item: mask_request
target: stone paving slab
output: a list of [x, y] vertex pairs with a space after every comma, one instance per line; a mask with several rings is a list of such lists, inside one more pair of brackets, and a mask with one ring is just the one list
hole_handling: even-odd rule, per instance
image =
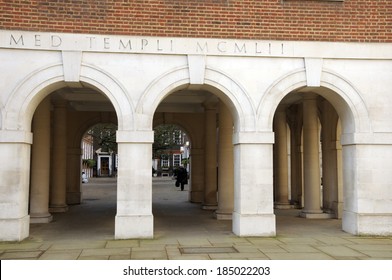
[[[361, 252], [366, 255], [369, 256], [369, 259], [375, 258], [386, 259], [392, 259], [392, 251], [376, 250], [378, 251], [372, 250], [362, 250]], [[362, 259], [367, 259], [367, 257], [359, 257]]]
[[269, 259], [274, 260], [332, 260], [335, 259], [326, 254], [320, 253], [265, 253], [265, 254]]
[[78, 249], [82, 248], [87, 249], [96, 249], [105, 248], [107, 242], [105, 241], [92, 241], [90, 242], [84, 242], [64, 243], [57, 243], [52, 245], [49, 249], [50, 250], [59, 250]]
[[368, 244], [352, 244], [348, 245], [345, 245], [348, 247], [355, 250], [360, 251], [373, 251], [371, 250], [378, 251], [387, 251], [392, 252], [392, 243], [391, 245], [387, 244], [376, 244], [372, 245]]
[[194, 254], [190, 255], [176, 255], [170, 256], [170, 254], [168, 260], [210, 260], [211, 258], [206, 254]]
[[41, 260], [77, 260], [79, 257], [82, 251], [83, 250], [79, 250], [75, 249], [73, 250], [59, 250], [47, 251], [42, 254], [39, 258]]
[[[249, 256], [248, 254], [230, 253], [219, 253], [215, 254], [209, 254], [209, 257], [213, 260], [246, 260]], [[262, 254], [258, 255], [256, 256], [262, 256]]]
[[39, 251], [39, 250], [37, 251], [16, 251], [6, 252], [1, 255], [1, 259], [3, 260], [22, 259], [38, 259], [43, 253], [43, 251]]
[[287, 250], [284, 249], [280, 246], [282, 245], [271, 245], [267, 244], [269, 245], [257, 245], [256, 248], [260, 251], [264, 253], [287, 253]]
[[283, 237], [285, 238], [279, 238], [279, 241], [286, 244], [311, 244], [313, 245], [322, 244], [324, 243], [314, 238], [293, 237], [289, 238], [287, 237]]
[[147, 251], [145, 252], [152, 251], [165, 250], [166, 246], [167, 245], [162, 244], [158, 245], [153, 245], [149, 244], [151, 245], [142, 245], [139, 247], [134, 247], [132, 248], [132, 252], [143, 251]]
[[178, 241], [177, 238], [155, 238], [153, 239], [144, 239], [140, 240], [140, 244], [141, 246], [149, 244], [150, 245], [166, 245], [170, 244], [174, 245], [178, 245]]
[[260, 252], [257, 247], [256, 247], [249, 245], [234, 245], [233, 247], [240, 253], [253, 253]]
[[111, 255], [110, 257], [109, 255], [109, 260], [130, 260], [130, 256], [128, 255]]
[[354, 244], [356, 243], [352, 240], [345, 238], [341, 237], [329, 236], [321, 236], [317, 237], [314, 237], [314, 239], [319, 241], [322, 242], [317, 244], [327, 244], [325, 245], [332, 244], [337, 244], [341, 245], [346, 244]]
[[237, 250], [233, 247], [232, 246], [228, 247], [217, 247], [209, 246], [207, 247], [182, 247], [180, 248], [180, 252], [183, 254], [201, 254], [206, 253], [204, 254], [217, 253], [237, 253]]
[[82, 256], [77, 259], [79, 260], [109, 260], [110, 256], [104, 256], [98, 255], [100, 256]]
[[364, 257], [368, 256], [356, 250], [340, 245], [330, 245], [328, 246], [316, 246], [317, 249], [333, 257], [347, 258], [352, 257]]
[[42, 243], [20, 242], [21, 243], [9, 242], [0, 242], [0, 250], [30, 250], [39, 249], [42, 247]]
[[101, 256], [120, 255], [131, 255], [131, 249], [129, 248], [107, 248], [109, 249], [103, 248], [105, 249], [86, 249], [82, 250], [80, 257], [95, 256]]
[[225, 244], [234, 244], [238, 245], [249, 244], [251, 243], [245, 238], [236, 237], [231, 236], [225, 237], [227, 236], [218, 236], [220, 237], [215, 236], [211, 236], [207, 238], [212, 245]]
[[116, 248], [133, 247], [139, 247], [140, 243], [139, 240], [113, 240], [107, 242], [105, 248]]
[[258, 245], [276, 245], [285, 244], [279, 240], [275, 238], [246, 238], [251, 244]]
[[168, 259], [168, 257], [166, 252], [165, 250], [163, 251], [135, 251], [137, 252], [132, 251], [131, 255], [131, 259], [138, 260], [164, 260]]
[[313, 245], [305, 244], [290, 244], [286, 245], [280, 245], [281, 248], [290, 253], [316, 253], [320, 251], [313, 247]]
[[377, 244], [381, 245], [388, 244], [392, 245], [392, 238], [386, 238], [372, 237], [366, 238], [354, 237], [345, 238], [356, 244], [362, 244], [377, 245]]
[[196, 234], [193, 238], [187, 237], [189, 238], [180, 238], [178, 239], [178, 243], [182, 246], [211, 246], [211, 244], [207, 238], [198, 238]]
[[168, 256], [169, 259], [174, 259], [182, 256], [182, 254], [179, 248], [166, 248], [166, 252]]

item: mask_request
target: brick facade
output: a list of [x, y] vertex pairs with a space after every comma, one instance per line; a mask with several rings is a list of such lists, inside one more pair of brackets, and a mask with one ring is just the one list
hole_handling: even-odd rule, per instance
[[0, 29], [58, 32], [156, 36], [255, 39], [287, 40], [365, 42], [392, 42], [392, 0], [347, 0], [343, 1], [303, 0], [130, 0], [126, 1], [110, 0], [66, 0], [30, 1], [18, 0], [12, 1], [0, 0]]

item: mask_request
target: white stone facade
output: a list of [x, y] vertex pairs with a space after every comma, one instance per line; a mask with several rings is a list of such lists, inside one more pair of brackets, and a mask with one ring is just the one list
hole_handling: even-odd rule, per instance
[[[204, 141], [197, 137], [198, 126], [204, 126], [204, 116], [193, 110], [194, 118], [175, 118], [176, 114], [191, 110], [184, 105], [159, 119], [159, 113], [167, 112], [162, 101], [183, 91], [182, 97], [194, 101], [201, 96], [217, 98], [230, 110], [234, 127], [232, 140], [233, 144], [234, 183], [232, 216], [234, 233], [240, 236], [274, 236], [276, 232], [273, 191], [273, 147], [274, 141], [273, 120], [278, 107], [283, 101], [294, 104], [288, 97], [316, 94], [329, 102], [337, 112], [341, 126], [342, 167], [343, 205], [343, 230], [353, 234], [391, 235], [392, 228], [392, 44], [305, 42], [266, 42], [207, 39], [163, 38], [144, 38], [74, 34], [57, 34], [12, 31], [0, 31], [0, 153], [2, 157], [0, 164], [0, 240], [22, 240], [29, 235], [30, 212], [29, 206], [30, 172], [30, 155], [33, 142], [32, 119], [39, 104], [54, 92], [63, 92], [70, 88], [89, 88], [107, 97], [116, 113], [118, 125], [118, 196], [114, 238], [152, 238], [154, 234], [152, 204], [151, 160], [154, 124], [173, 118], [173, 123], [180, 123], [190, 136], [192, 145], [192, 190], [190, 195], [200, 202], [204, 196]], [[67, 161], [80, 161], [80, 147], [70, 145], [68, 140]], [[80, 101], [75, 91], [72, 95], [73, 103]], [[69, 203], [59, 199], [57, 207]], [[102, 118], [112, 118], [111, 115], [100, 114]], [[70, 147], [76, 149], [73, 158]], [[78, 190], [68, 191], [77, 196]], [[76, 171], [77, 176], [80, 182], [80, 172]], [[64, 194], [58, 194], [58, 198], [64, 198]], [[81, 137], [74, 142], [80, 144]], [[88, 107], [88, 98], [84, 105]]]

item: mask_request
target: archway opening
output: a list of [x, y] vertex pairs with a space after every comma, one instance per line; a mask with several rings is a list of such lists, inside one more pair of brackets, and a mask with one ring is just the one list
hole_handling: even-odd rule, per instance
[[[164, 126], [174, 126], [187, 133], [180, 149], [183, 154], [181, 164], [187, 168], [189, 179], [182, 193], [181, 186], [175, 187], [175, 180], [171, 179], [172, 174], [170, 168], [167, 175], [158, 168], [158, 180], [153, 178], [153, 190], [162, 190], [165, 185], [164, 178], [169, 178], [166, 182], [168, 188], [166, 194], [153, 192], [153, 206], [155, 226], [155, 233], [163, 235], [168, 232], [168, 227], [174, 227], [179, 228], [179, 236], [188, 232], [192, 233], [205, 234], [212, 231], [226, 231], [231, 232], [231, 222], [234, 203], [234, 176], [233, 143], [232, 138], [235, 124], [232, 112], [234, 106], [229, 106], [214, 93], [206, 89], [176, 89], [164, 98], [156, 109], [153, 120], [153, 127], [158, 128]], [[166, 203], [154, 204], [159, 199], [164, 199]], [[168, 205], [171, 196], [174, 204]], [[167, 192], [173, 192], [172, 196]]]
[[[29, 231], [33, 234], [36, 228], [48, 227], [48, 239], [51, 231], [59, 227], [68, 229], [55, 234], [65, 235], [62, 237], [76, 236], [81, 239], [89, 239], [93, 236], [99, 239], [113, 237], [116, 202], [115, 157], [115, 139], [112, 147], [102, 145], [102, 141], [99, 142], [100, 147], [94, 146], [94, 140], [99, 139], [99, 132], [103, 138], [108, 130], [104, 124], [112, 124], [111, 133], [115, 132], [118, 120], [114, 107], [106, 96], [95, 88], [87, 86], [78, 87], [62, 87], [46, 94], [35, 110], [32, 122], [33, 143], [31, 150], [29, 212], [31, 225]], [[92, 182], [93, 177], [98, 176], [97, 168], [98, 157], [97, 151], [110, 153], [112, 164], [107, 164], [107, 177], [113, 177], [113, 180], [104, 182]], [[92, 189], [94, 183], [109, 186], [105, 190], [98, 188]], [[98, 170], [102, 175], [102, 167]], [[42, 92], [36, 96], [43, 96]], [[109, 187], [113, 191], [107, 192]]]
[[[337, 93], [333, 93], [334, 106], [326, 99], [325, 92], [332, 93], [325, 89], [318, 89], [306, 90], [302, 89], [288, 94], [279, 104], [275, 113], [273, 127], [275, 135], [274, 152], [274, 202], [275, 212], [283, 215], [300, 216], [310, 220], [331, 219], [337, 219], [330, 224], [332, 228], [341, 227], [341, 220], [343, 213], [343, 178], [344, 172], [342, 146], [340, 142], [343, 124], [348, 129], [354, 127], [353, 123], [343, 123], [336, 107]], [[345, 113], [345, 122], [351, 119], [346, 105], [340, 100], [339, 110]], [[284, 224], [279, 224], [279, 218], [277, 231], [284, 230]]]

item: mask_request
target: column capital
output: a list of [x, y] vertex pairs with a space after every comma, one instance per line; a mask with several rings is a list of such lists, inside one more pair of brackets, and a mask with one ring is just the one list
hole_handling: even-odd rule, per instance
[[154, 142], [154, 132], [152, 131], [136, 131], [118, 130], [116, 134], [116, 139], [117, 143], [148, 143], [150, 144]]
[[234, 145], [241, 144], [273, 144], [274, 142], [274, 133], [272, 132], [235, 132], [233, 136], [233, 143]]
[[17, 143], [32, 144], [33, 142], [33, 135], [31, 132], [15, 130], [0, 130], [0, 143]]
[[392, 143], [392, 133], [345, 133], [341, 135], [341, 144], [342, 146], [349, 145], [391, 145]]

